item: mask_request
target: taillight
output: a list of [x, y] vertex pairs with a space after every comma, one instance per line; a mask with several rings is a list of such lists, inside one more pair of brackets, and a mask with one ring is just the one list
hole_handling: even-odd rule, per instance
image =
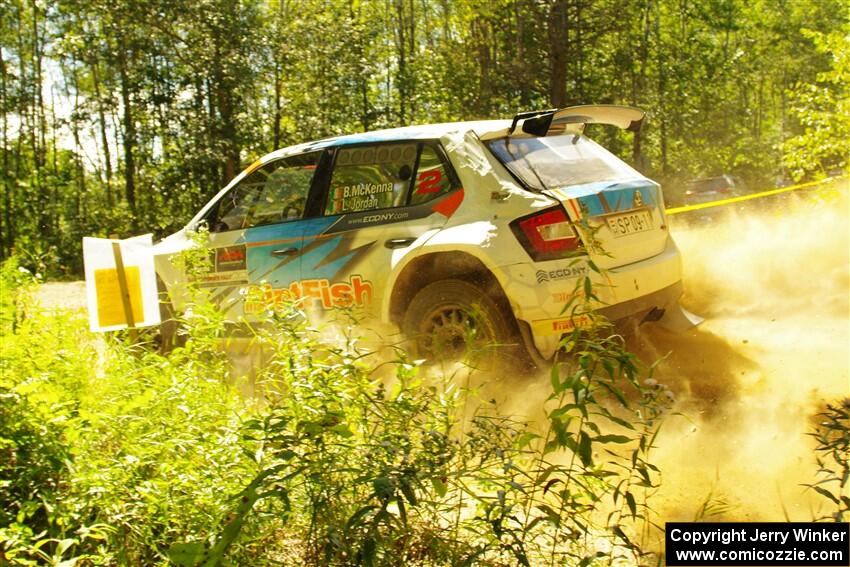
[[581, 246], [581, 241], [562, 207], [558, 206], [516, 220], [511, 223], [511, 228], [520, 242], [532, 258], [536, 261], [557, 259], [569, 256]]

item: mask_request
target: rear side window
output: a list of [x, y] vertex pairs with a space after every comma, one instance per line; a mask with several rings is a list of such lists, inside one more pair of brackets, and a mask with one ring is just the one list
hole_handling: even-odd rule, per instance
[[331, 178], [328, 197], [325, 208], [325, 214], [330, 215], [387, 208], [405, 205], [408, 191], [416, 163], [417, 147], [416, 143], [401, 143], [370, 146], [344, 147], [338, 150]]
[[415, 184], [410, 200], [411, 205], [421, 204], [450, 191], [455, 187], [452, 178], [444, 162], [434, 147], [423, 144], [419, 159]]
[[306, 201], [312, 182], [320, 152], [316, 152], [274, 161], [262, 166], [247, 176], [215, 205], [208, 219], [211, 231], [216, 232], [243, 229], [262, 225], [279, 223], [303, 218]]

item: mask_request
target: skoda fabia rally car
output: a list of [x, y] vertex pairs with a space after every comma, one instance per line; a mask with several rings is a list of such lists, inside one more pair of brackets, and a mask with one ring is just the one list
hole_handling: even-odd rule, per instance
[[[581, 106], [558, 110], [522, 113], [510, 120], [469, 122], [407, 127], [332, 138], [281, 149], [259, 159], [214, 197], [182, 230], [158, 243], [154, 249], [157, 272], [178, 311], [186, 305], [185, 276], [172, 261], [174, 255], [193, 245], [189, 233], [205, 223], [210, 232], [211, 266], [199, 281], [234, 320], [247, 319], [295, 300], [310, 314], [355, 306], [403, 330], [423, 356], [446, 353], [472, 334], [501, 345], [517, 345], [534, 361], [553, 357], [561, 337], [578, 323], [565, 309], [576, 291], [576, 280], [592, 276], [600, 302], [598, 310], [612, 320], [633, 317], [687, 326], [689, 317], [677, 304], [682, 291], [680, 254], [669, 233], [660, 187], [584, 135], [585, 124], [602, 123], [636, 131], [645, 115], [640, 109], [618, 106]], [[600, 271], [589, 270], [591, 260]]]

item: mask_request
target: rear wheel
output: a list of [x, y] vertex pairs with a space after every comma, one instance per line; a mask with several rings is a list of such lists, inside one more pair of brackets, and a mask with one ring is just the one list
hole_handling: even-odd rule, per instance
[[528, 365], [527, 357], [512, 320], [492, 298], [473, 285], [462, 280], [448, 279], [431, 283], [418, 292], [412, 299], [404, 316], [402, 326], [405, 334], [413, 340], [415, 355], [433, 361], [467, 359], [477, 366], [481, 365], [487, 368], [496, 367], [491, 362], [509, 362], [522, 366]]

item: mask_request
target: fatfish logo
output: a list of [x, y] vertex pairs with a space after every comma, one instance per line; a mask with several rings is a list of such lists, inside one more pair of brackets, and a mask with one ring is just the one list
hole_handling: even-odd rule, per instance
[[332, 283], [326, 279], [313, 279], [294, 281], [286, 288], [274, 288], [268, 283], [257, 286], [251, 286], [246, 293], [245, 314], [253, 314], [269, 310], [280, 310], [287, 302], [299, 302], [305, 308], [319, 308], [327, 310], [335, 308], [343, 308], [355, 305], [364, 306], [371, 304], [373, 293], [373, 287], [371, 282], [364, 280], [360, 275], [353, 275], [348, 282], [340, 282]]

